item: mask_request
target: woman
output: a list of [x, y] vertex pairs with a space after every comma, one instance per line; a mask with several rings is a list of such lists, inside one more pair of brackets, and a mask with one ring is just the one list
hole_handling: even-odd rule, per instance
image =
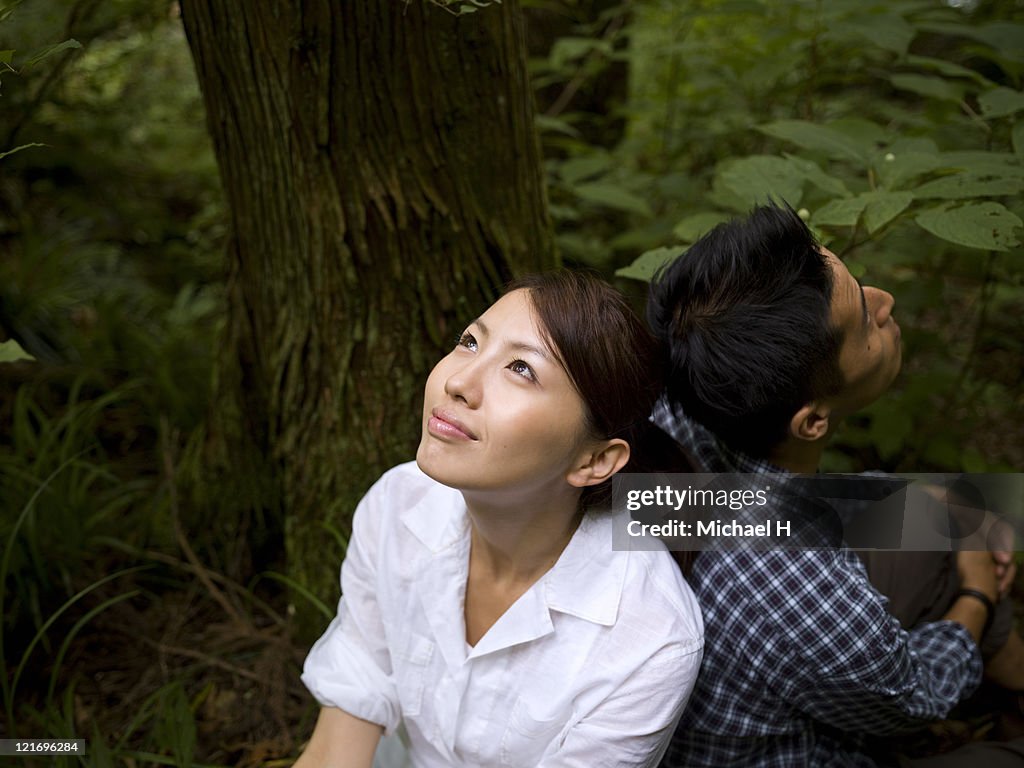
[[696, 602], [672, 561], [663, 551], [612, 551], [613, 513], [596, 508], [612, 477], [630, 459], [630, 441], [643, 428], [660, 386], [656, 345], [617, 292], [590, 275], [563, 272], [520, 280], [460, 336], [454, 349], [432, 370], [425, 388], [422, 437], [415, 462], [393, 468], [372, 487], [355, 512], [352, 538], [342, 570], [342, 598], [336, 618], [308, 656], [302, 680], [324, 707], [299, 766], [369, 766], [380, 735], [404, 724], [413, 766], [655, 766], [693, 685], [701, 657], [703, 630]]

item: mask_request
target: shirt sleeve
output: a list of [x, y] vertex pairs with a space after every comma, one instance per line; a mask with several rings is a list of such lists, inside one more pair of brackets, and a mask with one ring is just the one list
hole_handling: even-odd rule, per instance
[[307, 655], [301, 680], [322, 706], [338, 708], [354, 716], [383, 726], [390, 735], [400, 722], [400, 707], [377, 596], [377, 568], [382, 538], [382, 481], [371, 489], [358, 506], [353, 519], [353, 531], [341, 570], [341, 596], [336, 617]]
[[702, 657], [702, 646], [696, 641], [691, 645], [675, 644], [664, 647], [628, 675], [628, 682], [620, 686], [600, 705], [569, 729], [557, 750], [547, 756], [538, 764], [538, 768], [652, 768], [658, 765], [694, 686]]
[[850, 551], [782, 553], [772, 561], [783, 569], [767, 599], [775, 627], [783, 630], [779, 642], [787, 646], [772, 681], [780, 698], [824, 724], [849, 732], [882, 735], [920, 726], [924, 721], [944, 718], [953, 706], [975, 689], [981, 680], [981, 655], [965, 627], [950, 621], [927, 623], [907, 632], [885, 609], [885, 600], [869, 583], [863, 568]]

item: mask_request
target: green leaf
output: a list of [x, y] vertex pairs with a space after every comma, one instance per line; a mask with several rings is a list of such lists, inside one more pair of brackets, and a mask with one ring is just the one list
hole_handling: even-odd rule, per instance
[[648, 217], [652, 216], [652, 212], [646, 200], [631, 192], [613, 184], [601, 182], [602, 183], [585, 183], [574, 186], [573, 190], [578, 197], [585, 201], [615, 209], [641, 214]]
[[890, 76], [890, 81], [894, 87], [916, 93], [926, 97], [958, 103], [963, 100], [965, 90], [962, 85], [941, 78], [912, 74], [896, 74]]
[[947, 241], [968, 247], [986, 250], [1006, 251], [1019, 243], [1013, 231], [1023, 225], [1021, 219], [1001, 205], [993, 202], [968, 203], [955, 208], [947, 204], [921, 212], [915, 219], [918, 225], [927, 231]]
[[9, 2], [3, 3], [0, 7], [0, 22], [4, 22], [24, 0], [12, 0]]
[[867, 154], [861, 145], [843, 133], [830, 127], [800, 120], [781, 120], [759, 126], [758, 130], [774, 137], [789, 141], [806, 149], [824, 152], [830, 156], [860, 163], [866, 162]]
[[983, 116], [990, 118], [1004, 117], [1024, 110], [1024, 92], [1019, 91], [1004, 87], [997, 87], [982, 94], [977, 98]]
[[1014, 125], [1012, 131], [1012, 141], [1015, 152], [1019, 155], [1024, 155], [1024, 120], [1018, 120]]
[[875, 16], [852, 22], [846, 22], [847, 29], [856, 33], [869, 42], [902, 56], [906, 51], [917, 32], [903, 17], [893, 14]]
[[730, 217], [726, 214], [718, 212], [702, 212], [686, 217], [673, 230], [673, 234], [685, 243], [693, 243], [720, 223], [727, 221]]
[[603, 153], [594, 153], [567, 159], [559, 165], [558, 170], [559, 176], [569, 184], [576, 184], [594, 176], [598, 175], [610, 169], [613, 163], [611, 156]]
[[920, 25], [921, 29], [954, 36], [964, 36], [984, 43], [992, 47], [1002, 56], [1012, 61], [1024, 62], [1024, 46], [1020, 45], [1024, 37], [1024, 25], [1008, 22], [994, 22], [977, 26], [961, 23], [924, 23]]
[[757, 155], [742, 158], [720, 166], [718, 174], [723, 186], [751, 205], [765, 202], [771, 198], [784, 201], [794, 208], [798, 205], [803, 194], [804, 177], [793, 165], [783, 158], [763, 155]]
[[843, 181], [824, 172], [818, 164], [812, 161], [792, 154], [783, 153], [787, 160], [803, 178], [809, 181], [821, 190], [837, 196], [849, 196], [849, 191]]
[[811, 222], [813, 226], [855, 226], [868, 201], [863, 195], [862, 195], [854, 198], [848, 198], [831, 201], [813, 212]]
[[579, 132], [569, 123], [563, 119], [542, 115], [536, 115], [534, 119], [534, 123], [539, 132], [548, 132], [561, 133], [576, 138], [580, 136]]
[[35, 358], [23, 350], [16, 340], [9, 340], [0, 343], [0, 363], [8, 363], [23, 360], [34, 361]]
[[611, 44], [605, 39], [586, 37], [563, 37], [556, 40], [552, 46], [549, 56], [549, 62], [552, 68], [559, 69], [570, 62], [583, 57], [595, 50], [605, 55], [611, 55], [612, 51]]
[[9, 66], [11, 64], [15, 51], [13, 48], [8, 50], [0, 50], [0, 64], [5, 64]]
[[940, 155], [941, 161], [941, 168], [976, 173], [990, 174], [994, 176], [1005, 176], [1024, 177], [1024, 164], [1019, 156], [1011, 153], [990, 152], [976, 150], [966, 151], [945, 152]]
[[889, 189], [895, 189], [905, 182], [923, 174], [931, 172], [942, 166], [941, 156], [937, 153], [907, 152], [896, 151], [885, 154], [880, 162], [875, 165], [880, 180], [883, 186]]
[[1024, 189], [1024, 178], [995, 176], [988, 174], [964, 173], [945, 177], [922, 184], [912, 191], [916, 199], [959, 199], [1011, 195], [1015, 195]]
[[30, 67], [50, 56], [65, 50], [81, 48], [81, 44], [76, 40], [72, 39], [68, 39], [59, 43], [45, 47], [37, 51], [28, 58], [22, 65], [22, 69]]
[[677, 258], [683, 251], [682, 245], [672, 247], [661, 247], [643, 253], [627, 267], [616, 270], [615, 275], [621, 277], [629, 278], [649, 282], [661, 267]]
[[872, 234], [896, 217], [912, 203], [914, 196], [911, 192], [905, 191], [888, 192], [884, 191], [877, 191], [864, 194], [868, 199], [868, 203], [864, 211], [864, 222], [870, 235]]
[[43, 147], [48, 145], [41, 143], [35, 142], [18, 146], [10, 150], [0, 153], [0, 160], [23, 150], [35, 147]]
[[908, 64], [925, 69], [930, 69], [948, 77], [959, 77], [971, 80], [983, 87], [990, 87], [992, 82], [974, 70], [962, 66], [946, 60], [914, 55], [910, 55], [906, 58]]

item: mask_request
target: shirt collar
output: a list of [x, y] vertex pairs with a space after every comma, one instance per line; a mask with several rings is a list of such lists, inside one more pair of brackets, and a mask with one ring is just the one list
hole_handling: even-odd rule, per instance
[[671, 404], [664, 393], [656, 403], [649, 418], [657, 426], [676, 441], [690, 460], [695, 472], [706, 473], [765, 473], [778, 474], [784, 472], [769, 462], [729, 448], [708, 429], [685, 414], [680, 406]]
[[[555, 611], [606, 626], [612, 625], [616, 620], [626, 574], [627, 554], [613, 549], [614, 516], [609, 512], [587, 513], [555, 565], [516, 601], [470, 652], [473, 657], [539, 638], [553, 631], [551, 612]], [[401, 522], [430, 553], [415, 584], [426, 604], [435, 602], [442, 593], [447, 595], [445, 602], [456, 602], [460, 620], [468, 551], [469, 523], [464, 500], [459, 491], [434, 483], [418, 502], [400, 513]], [[448, 634], [456, 615], [442, 616], [443, 611], [427, 610], [428, 617], [436, 617], [435, 633]], [[453, 649], [448, 649], [449, 662], [458, 661]], [[457, 600], [453, 589], [460, 591]]]

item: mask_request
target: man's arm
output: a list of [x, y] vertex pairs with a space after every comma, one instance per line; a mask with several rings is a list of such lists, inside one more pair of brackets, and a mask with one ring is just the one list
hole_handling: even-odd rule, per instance
[[[982, 668], [981, 656], [968, 624], [979, 634], [984, 623], [984, 605], [971, 606], [965, 597], [953, 610], [963, 622], [942, 621], [921, 625], [907, 633], [887, 611], [882, 596], [868, 583], [863, 568], [850, 551], [832, 553], [779, 553], [769, 559], [787, 572], [777, 580], [789, 588], [767, 599], [784, 607], [772, 611], [773, 624], [781, 632], [780, 641], [787, 648], [770, 681], [780, 698], [819, 721], [848, 732], [883, 734], [912, 728], [947, 715], [949, 710], [980, 683]], [[964, 558], [968, 574], [985, 573], [984, 564], [972, 555]], [[990, 574], [994, 571], [991, 555], [986, 554]]]
[[370, 768], [378, 742], [384, 729], [380, 726], [355, 717], [338, 708], [326, 707], [321, 710], [309, 743], [295, 764], [296, 768]]
[[[957, 566], [962, 589], [980, 593], [988, 598], [993, 607], [999, 598], [999, 587], [997, 577], [997, 562], [992, 553], [985, 551], [962, 551], [957, 554]], [[976, 644], [980, 644], [984, 630], [988, 623], [991, 608], [981, 599], [972, 595], [959, 595], [943, 618], [961, 624], [970, 633]]]

